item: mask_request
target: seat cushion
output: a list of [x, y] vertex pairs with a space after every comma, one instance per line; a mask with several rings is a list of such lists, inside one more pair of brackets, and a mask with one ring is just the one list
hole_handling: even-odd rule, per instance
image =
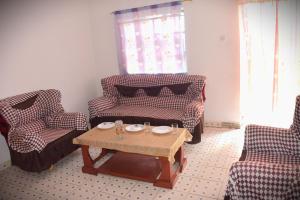
[[112, 116], [125, 116], [144, 117], [160, 119], [173, 119], [178, 120], [182, 119], [183, 111], [174, 109], [164, 108], [151, 107], [139, 106], [132, 106], [123, 104], [100, 112], [98, 114], [99, 117]]
[[74, 129], [66, 129], [59, 128], [55, 129], [46, 129], [42, 132], [40, 134], [41, 136], [44, 140], [46, 144], [48, 144], [58, 139], [72, 131]]
[[44, 121], [42, 120], [37, 120], [20, 126], [15, 129], [18, 132], [26, 132], [34, 134], [38, 134], [46, 129], [46, 125]]
[[258, 152], [248, 151], [247, 154], [245, 161], [250, 161], [261, 162], [278, 164], [291, 165], [300, 165], [300, 156], [282, 154], [282, 155], [277, 154], [270, 152]]

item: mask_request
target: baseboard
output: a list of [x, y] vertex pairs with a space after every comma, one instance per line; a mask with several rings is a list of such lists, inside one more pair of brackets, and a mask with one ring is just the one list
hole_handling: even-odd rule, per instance
[[234, 122], [206, 122], [205, 121], [204, 126], [208, 127], [223, 128], [227, 128], [240, 129], [241, 126], [240, 123]]
[[1, 171], [11, 166], [11, 161], [9, 160], [6, 161], [0, 164], [0, 171]]

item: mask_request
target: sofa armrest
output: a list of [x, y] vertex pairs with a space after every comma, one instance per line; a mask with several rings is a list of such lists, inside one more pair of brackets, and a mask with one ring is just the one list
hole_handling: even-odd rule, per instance
[[11, 127], [16, 127], [18, 123], [18, 120], [17, 115], [15, 111], [8, 102], [0, 102], [0, 114]]
[[185, 107], [183, 116], [182, 117], [183, 126], [189, 130], [192, 133], [196, 125], [200, 123], [202, 117], [204, 112], [204, 105], [202, 101], [195, 101], [195, 100], [191, 102]]
[[46, 143], [42, 137], [41, 136], [41, 135], [34, 132], [22, 130], [12, 130], [8, 135], [8, 143], [11, 148], [16, 151], [22, 153], [27, 153], [35, 150], [39, 152], [40, 152], [45, 148], [46, 144]]
[[45, 121], [48, 127], [55, 128], [73, 129], [78, 130], [87, 130], [87, 118], [85, 114], [81, 113], [67, 113], [61, 112], [63, 113], [56, 113], [46, 117]]
[[99, 97], [89, 101], [88, 104], [89, 108], [90, 118], [91, 119], [97, 116], [98, 112], [111, 108], [117, 105], [117, 99], [115, 98], [101, 97]]
[[247, 199], [251, 196], [251, 199], [298, 199], [295, 197], [299, 197], [300, 193], [300, 181], [299, 166], [295, 165], [285, 165], [279, 164], [263, 163], [251, 161], [240, 161], [232, 164], [229, 174], [229, 179], [225, 195], [230, 197], [230, 199]]
[[245, 132], [245, 137], [244, 150], [249, 151], [267, 151], [280, 154], [293, 155], [300, 155], [300, 141], [295, 132], [290, 129], [270, 127], [269, 126], [247, 125]]
[[196, 100], [193, 101], [186, 106], [184, 112], [184, 117], [187, 118], [200, 118], [202, 115], [204, 111], [204, 104], [200, 101], [194, 101]]

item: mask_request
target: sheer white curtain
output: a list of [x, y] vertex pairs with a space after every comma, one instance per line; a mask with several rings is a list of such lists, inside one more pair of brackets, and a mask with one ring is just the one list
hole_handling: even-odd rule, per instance
[[240, 25], [241, 82], [241, 107], [243, 122], [283, 126], [288, 126], [292, 120], [296, 95], [300, 94], [300, 0], [254, 0], [242, 0], [239, 7]]
[[119, 65], [122, 72], [132, 74], [151, 73], [182, 73], [186, 72], [185, 38], [184, 19], [183, 8], [180, 1], [167, 3], [119, 11], [115, 11], [115, 17], [117, 37]]

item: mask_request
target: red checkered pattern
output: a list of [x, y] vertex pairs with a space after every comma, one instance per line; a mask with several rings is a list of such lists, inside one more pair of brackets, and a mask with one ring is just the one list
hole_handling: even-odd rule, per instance
[[229, 196], [231, 200], [238, 200], [243, 199], [247, 200], [262, 199], [270, 200], [277, 199], [281, 199], [298, 200], [300, 196], [300, 168], [299, 163], [296, 165], [287, 165], [279, 163], [276, 164], [272, 163], [257, 162], [251, 161], [247, 161], [245, 162], [237, 162], [232, 165], [229, 174], [229, 180], [226, 191], [226, 196]]
[[122, 104], [136, 106], [154, 107], [163, 108], [168, 108], [173, 109], [182, 110], [189, 104], [190, 100], [190, 99], [182, 97], [175, 96], [157, 97], [141, 96], [139, 97], [123, 97], [119, 98], [119, 104]]
[[1, 102], [5, 101], [9, 103], [11, 105], [15, 105], [24, 101], [40, 93], [43, 90], [38, 90], [40, 91], [36, 91], [25, 93], [18, 95], [17, 95], [3, 99], [2, 98]]
[[[159, 75], [117, 75], [106, 78], [101, 80], [101, 82], [103, 89], [103, 95], [107, 97], [111, 97], [112, 96], [117, 97], [121, 97], [121, 95], [116, 88], [115, 85], [120, 84], [118, 85], [135, 86], [142, 87], [153, 86], [166, 85], [175, 84], [188, 83], [192, 83], [188, 88], [187, 92], [186, 92], [185, 96], [194, 99], [202, 99], [202, 90], [205, 84], [205, 77], [199, 75], [169, 74], [161, 74]], [[158, 96], [172, 96], [174, 95], [169, 89], [163, 88]], [[146, 95], [143, 90], [139, 90], [136, 96], [144, 96]]]
[[291, 129], [295, 130], [296, 133], [297, 131], [299, 138], [300, 136], [300, 94], [298, 97], [297, 95], [296, 102], [295, 110], [294, 114], [293, 123], [291, 127]]
[[57, 128], [53, 129], [47, 129], [42, 132], [40, 132], [40, 134], [43, 140], [48, 144], [53, 141], [54, 141], [59, 138], [65, 135], [73, 130], [74, 129], [68, 129]]
[[40, 109], [39, 105], [37, 105], [35, 104], [28, 108], [23, 110], [17, 109], [14, 110], [16, 117], [17, 115], [18, 126], [21, 126], [26, 124], [32, 121], [35, 121], [44, 117], [45, 115], [45, 113], [43, 109]]
[[89, 101], [88, 103], [89, 107], [90, 118], [96, 117], [99, 114], [97, 113], [107, 109], [111, 108], [117, 105], [117, 98], [111, 97], [112, 98], [104, 97], [99, 97]]
[[[87, 130], [86, 116], [81, 113], [64, 113], [61, 103], [61, 93], [57, 90], [51, 89], [49, 90], [41, 90], [18, 95], [1, 100], [0, 101], [0, 114], [10, 126], [10, 129], [8, 133], [8, 143], [11, 148], [21, 153], [27, 153], [36, 150], [40, 152], [49, 142], [61, 136], [62, 132], [57, 132], [57, 134], [47, 129], [47, 126], [58, 127], [63, 128], [69, 132], [74, 129], [81, 130]], [[33, 105], [25, 109], [14, 109], [12, 106], [22, 102], [36, 95], [38, 95]], [[50, 134], [41, 134], [44, 133], [50, 131]], [[43, 121], [47, 118], [47, 124]]]
[[295, 155], [300, 156], [300, 141], [298, 137], [296, 132], [292, 129], [277, 128], [273, 127], [254, 125], [247, 125], [245, 133], [245, 141], [244, 150], [250, 151], [254, 151], [261, 152], [259, 151], [268, 152], [273, 152], [279, 154], [291, 155]]
[[8, 123], [13, 127], [17, 126], [18, 120], [16, 113], [13, 111], [15, 111], [10, 105], [8, 101], [5, 100], [0, 102], [0, 114], [7, 122]]
[[[200, 122], [200, 118], [203, 116], [204, 110], [204, 95], [203, 91], [206, 78], [202, 76], [196, 75], [160, 74], [162, 75], [117, 75], [102, 79], [101, 82], [103, 89], [103, 93], [104, 97], [97, 98], [89, 102], [90, 119], [103, 116], [116, 116], [120, 115], [125, 116], [150, 117], [161, 119], [170, 119], [181, 120], [185, 128], [187, 128], [192, 134], [195, 126]], [[182, 84], [184, 83], [191, 83], [184, 95], [176, 95], [167, 87], [162, 88], [158, 96], [147, 96], [144, 90], [138, 89], [134, 97], [125, 97], [120, 94], [115, 86], [115, 85], [119, 85], [139, 87], [162, 86], [176, 84]]]
[[182, 118], [183, 126], [189, 130], [191, 132], [193, 132], [194, 127], [200, 122], [200, 119], [204, 112], [204, 105], [202, 102], [198, 101], [192, 101], [185, 107], [184, 114]]
[[44, 110], [45, 114], [45, 116], [48, 116], [52, 114], [53, 113], [57, 113], [64, 112], [64, 110], [61, 104], [61, 95], [60, 91], [54, 89], [51, 89], [47, 90], [42, 90], [39, 94], [37, 101], [39, 102], [40, 108], [42, 108]]
[[146, 117], [158, 119], [181, 119], [182, 115], [182, 112], [178, 110], [172, 109], [162, 108], [150, 107], [140, 106], [136, 106], [120, 105], [109, 109], [105, 110], [99, 113], [100, 118], [101, 117], [106, 116], [123, 116]]
[[297, 98], [293, 125], [288, 129], [254, 125], [250, 125], [246, 127], [245, 136], [244, 150], [247, 154], [245, 160], [233, 164], [230, 170], [230, 175], [226, 191], [226, 196], [233, 200], [238, 199], [287, 199], [296, 200], [300, 199], [300, 139], [298, 130], [299, 124], [300, 101], [298, 96]]
[[271, 152], [259, 152], [251, 151], [247, 153], [247, 156], [245, 160], [248, 161], [261, 162], [278, 164], [278, 163], [282, 164], [291, 165], [300, 165], [300, 156], [292, 155], [288, 155], [282, 154], [278, 155], [277, 153]]
[[27, 153], [32, 151], [35, 150], [39, 151], [39, 152], [43, 150], [47, 144], [43, 139], [39, 133], [45, 130], [46, 128], [45, 123], [41, 120], [39, 120], [16, 128], [9, 132], [8, 137], [8, 142], [11, 148], [21, 153]]
[[61, 128], [68, 129], [72, 128], [78, 130], [87, 130], [87, 126], [86, 115], [82, 113], [56, 113], [46, 117], [45, 121], [48, 127], [53, 128]]

